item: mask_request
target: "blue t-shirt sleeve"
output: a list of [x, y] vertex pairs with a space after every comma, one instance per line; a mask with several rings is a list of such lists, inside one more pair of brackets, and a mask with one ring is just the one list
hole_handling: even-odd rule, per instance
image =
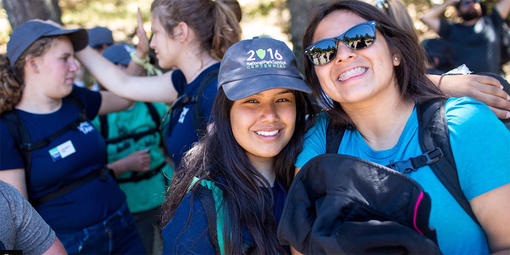
[[188, 193], [178, 207], [175, 212], [173, 217], [163, 229], [162, 234], [164, 242], [163, 254], [216, 254], [209, 236], [206, 213], [197, 196], [193, 197], [190, 192]]
[[510, 182], [510, 157], [508, 156], [510, 151], [510, 133], [504, 125], [486, 105], [468, 97], [461, 98], [450, 98], [446, 103], [446, 115], [452, 149], [457, 167], [460, 184], [468, 200], [471, 200], [476, 197]]
[[0, 120], [0, 170], [4, 170], [24, 168], [23, 160], [19, 151], [16, 146], [12, 137], [8, 129], [3, 120]]
[[98, 91], [93, 91], [89, 89], [76, 86], [73, 86], [73, 88], [72, 92], [84, 105], [88, 119], [92, 120], [93, 119], [97, 116], [102, 100], [101, 95]]
[[325, 113], [321, 113], [317, 118], [315, 124], [309, 129], [305, 135], [303, 146], [303, 149], [300, 154], [299, 154], [295, 163], [295, 166], [300, 168], [311, 159], [319, 155], [326, 153], [326, 132], [327, 126], [329, 122], [329, 117]]
[[184, 91], [184, 90], [186, 83], [185, 77], [181, 70], [176, 70], [172, 72], [171, 77], [171, 81], [173, 85], [175, 90], [177, 91], [178, 95], [180, 95], [185, 92]]

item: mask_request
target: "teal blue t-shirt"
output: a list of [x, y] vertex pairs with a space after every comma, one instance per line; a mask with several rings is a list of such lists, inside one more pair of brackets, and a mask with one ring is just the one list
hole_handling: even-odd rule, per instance
[[[470, 98], [451, 98], [447, 100], [445, 109], [451, 145], [457, 167], [461, 188], [469, 201], [476, 197], [510, 182], [510, 158], [508, 154], [510, 150], [510, 133], [503, 124], [491, 111], [487, 106]], [[431, 197], [432, 203], [430, 221], [431, 227], [436, 229], [439, 247], [444, 254], [490, 254], [486, 236], [483, 231], [465, 212], [436, 177], [430, 167], [426, 166], [408, 175], [413, 179], [417, 181]], [[422, 154], [419, 142], [417, 113], [414, 109], [396, 145], [391, 149], [379, 151], [373, 150], [365, 141], [357, 130], [346, 131], [338, 150], [338, 154], [345, 154], [361, 158], [387, 166], [392, 161], [405, 160]], [[295, 163], [296, 167], [301, 167], [312, 158], [318, 155], [326, 153], [326, 130], [329, 117], [323, 113], [312, 128], [306, 134], [303, 149]]]

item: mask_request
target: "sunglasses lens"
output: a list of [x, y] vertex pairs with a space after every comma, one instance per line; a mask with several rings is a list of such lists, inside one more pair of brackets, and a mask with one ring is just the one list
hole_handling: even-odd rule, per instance
[[314, 66], [315, 65], [323, 65], [330, 62], [331, 60], [335, 58], [337, 49], [336, 44], [334, 39], [325, 39], [327, 40], [320, 41], [310, 47], [306, 50], [306, 54]]
[[327, 64], [336, 57], [337, 49], [337, 42], [341, 39], [347, 47], [356, 50], [360, 50], [365, 48], [371, 45], [375, 40], [376, 33], [375, 30], [375, 22], [371, 21], [354, 26], [343, 34], [336, 38], [331, 38], [322, 40], [308, 47], [305, 51], [305, 53], [313, 64], [317, 66]]
[[344, 43], [350, 48], [356, 50], [360, 50], [365, 48], [371, 45], [375, 40], [375, 32], [372, 26], [368, 24], [362, 24], [353, 28], [346, 32], [343, 38]]

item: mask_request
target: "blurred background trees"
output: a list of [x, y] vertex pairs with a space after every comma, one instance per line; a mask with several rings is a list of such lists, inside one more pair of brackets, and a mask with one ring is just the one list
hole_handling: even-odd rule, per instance
[[[150, 32], [150, 5], [153, 0], [1, 0], [2, 8], [0, 14], [0, 52], [5, 52], [5, 46], [12, 28], [17, 26], [27, 20], [33, 18], [50, 19], [70, 27], [81, 27], [88, 28], [98, 25], [105, 26], [113, 30], [115, 40], [136, 43], [136, 40], [131, 42], [136, 24], [136, 13], [137, 7], [141, 8], [146, 29]], [[293, 48], [300, 64], [303, 56], [302, 52], [301, 39], [306, 25], [313, 14], [315, 6], [321, 3], [335, 1], [333, 0], [239, 0], [243, 10], [243, 19], [241, 23], [243, 30], [243, 38], [250, 38], [256, 35], [268, 35], [286, 42]], [[415, 26], [421, 38], [436, 37], [419, 20], [423, 12], [435, 4], [441, 4], [444, 0], [403, 0], [406, 4], [408, 11], [415, 21]], [[498, 0], [485, 0], [486, 5], [491, 9]], [[446, 11], [446, 16], [454, 16], [454, 9]], [[365, 0], [373, 3], [377, 0]]]

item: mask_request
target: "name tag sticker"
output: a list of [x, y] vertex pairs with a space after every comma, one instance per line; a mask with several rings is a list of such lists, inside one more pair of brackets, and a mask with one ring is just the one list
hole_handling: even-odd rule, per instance
[[76, 152], [76, 151], [71, 141], [69, 140], [49, 150], [49, 153], [53, 161], [56, 161], [65, 158], [70, 155]]

